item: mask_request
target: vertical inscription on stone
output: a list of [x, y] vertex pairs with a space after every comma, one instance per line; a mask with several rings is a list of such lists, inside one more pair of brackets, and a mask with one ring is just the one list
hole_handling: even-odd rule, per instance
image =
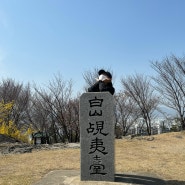
[[94, 93], [85, 93], [81, 96], [80, 101], [80, 132], [81, 154], [81, 181], [114, 181], [114, 116], [113, 99], [112, 95], [108, 92]]

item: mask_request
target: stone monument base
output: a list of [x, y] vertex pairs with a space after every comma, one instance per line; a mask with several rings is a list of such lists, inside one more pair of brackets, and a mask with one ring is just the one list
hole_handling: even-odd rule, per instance
[[80, 181], [80, 171], [76, 170], [54, 170], [56, 171], [52, 171], [47, 174], [38, 182], [32, 185], [166, 185], [167, 183], [163, 180], [159, 178], [155, 175], [151, 174], [147, 174], [137, 173], [139, 174], [133, 173], [116, 173], [115, 176], [115, 182], [99, 181]]

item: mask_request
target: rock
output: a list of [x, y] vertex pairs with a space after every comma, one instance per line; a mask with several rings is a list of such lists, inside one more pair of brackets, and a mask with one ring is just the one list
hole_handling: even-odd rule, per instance
[[14, 148], [16, 149], [12, 152], [13, 154], [20, 153], [18, 154], [27, 153], [31, 153], [33, 148], [34, 147], [27, 147], [25, 148]]
[[5, 135], [0, 134], [0, 155], [14, 154], [31, 153], [32, 151], [49, 150], [56, 150], [70, 148], [80, 148], [80, 144], [78, 143], [63, 143], [47, 144], [33, 145], [20, 142], [15, 139]]
[[22, 145], [20, 144], [18, 145], [10, 145], [1, 149], [0, 152], [2, 154], [9, 154], [24, 153], [28, 153], [32, 152], [33, 147], [31, 146], [22, 144]]

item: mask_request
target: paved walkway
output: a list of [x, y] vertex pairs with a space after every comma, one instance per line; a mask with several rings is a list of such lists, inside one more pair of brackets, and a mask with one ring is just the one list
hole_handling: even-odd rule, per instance
[[132, 173], [125, 173], [123, 174], [119, 173], [115, 174], [115, 182], [95, 181], [80, 181], [80, 173], [79, 171], [71, 170], [55, 170], [57, 171], [52, 171], [49, 173], [38, 182], [33, 185], [166, 185], [165, 181], [154, 176], [148, 174], [146, 175], [140, 175]]

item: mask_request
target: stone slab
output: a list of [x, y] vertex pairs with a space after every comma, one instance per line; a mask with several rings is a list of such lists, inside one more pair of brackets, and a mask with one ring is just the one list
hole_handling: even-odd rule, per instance
[[146, 174], [126, 173], [116, 173], [115, 176], [115, 182], [99, 181], [80, 181], [80, 171], [76, 170], [54, 170], [56, 171], [52, 171], [45, 175], [41, 180], [36, 183], [32, 184], [33, 185], [168, 185], [168, 182], [165, 181], [159, 178], [155, 175], [151, 174]]
[[113, 96], [108, 92], [94, 92], [90, 93], [85, 93], [81, 96], [80, 101], [80, 134], [81, 156], [81, 181], [114, 181], [114, 160], [114, 127], [115, 122], [114, 115], [114, 109]]

